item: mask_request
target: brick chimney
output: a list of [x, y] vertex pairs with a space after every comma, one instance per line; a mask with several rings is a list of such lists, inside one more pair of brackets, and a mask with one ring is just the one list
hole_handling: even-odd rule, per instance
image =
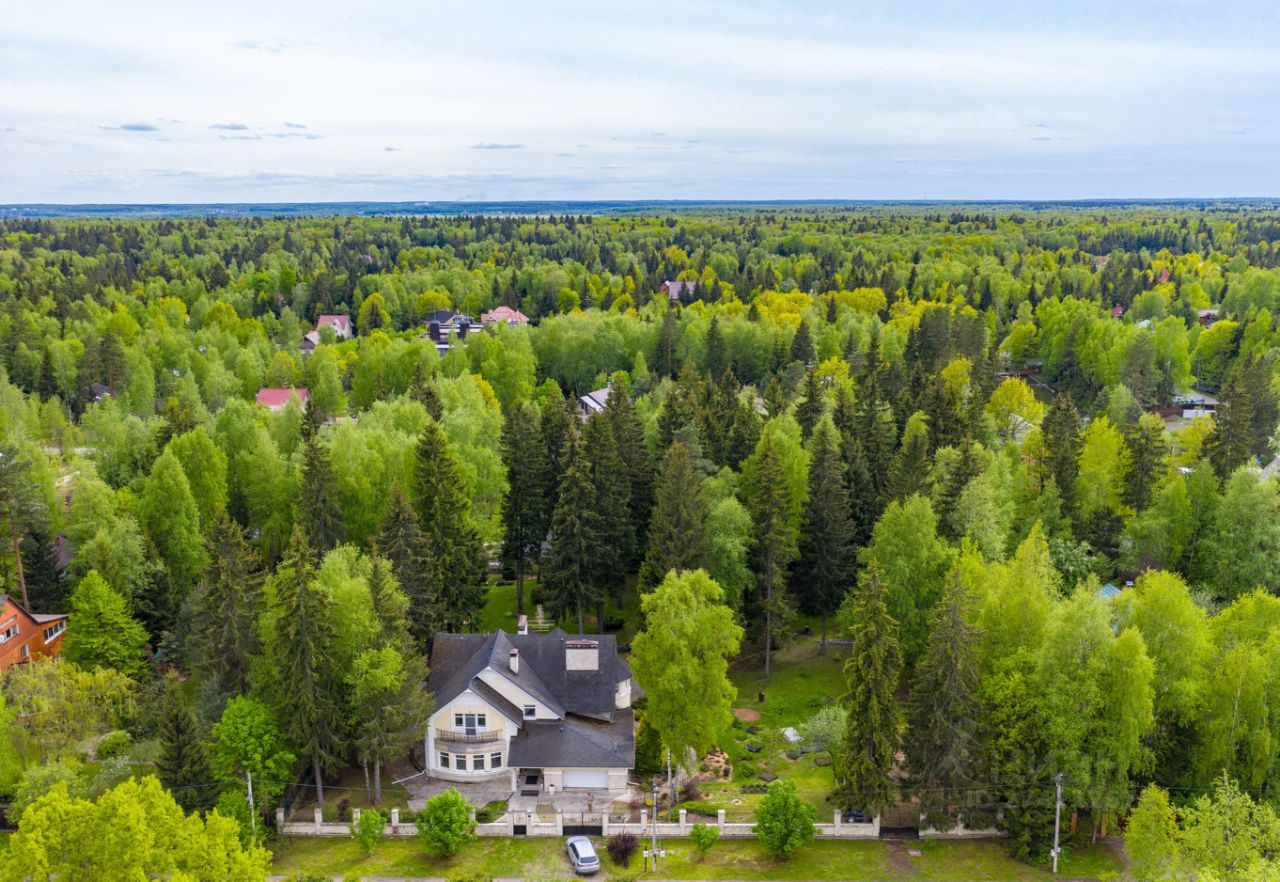
[[529, 632], [528, 619], [527, 614], [522, 614], [518, 616], [517, 623], [517, 634], [523, 636], [527, 636]]

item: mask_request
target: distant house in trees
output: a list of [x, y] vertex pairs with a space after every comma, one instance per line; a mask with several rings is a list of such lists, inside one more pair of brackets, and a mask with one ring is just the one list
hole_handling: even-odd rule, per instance
[[13, 664], [20, 664], [43, 657], [52, 657], [59, 654], [62, 644], [62, 636], [67, 624], [67, 614], [42, 614], [29, 612], [14, 598], [0, 594], [0, 675]]
[[452, 340], [464, 341], [472, 326], [476, 323], [474, 318], [464, 313], [447, 310], [438, 310], [425, 318], [426, 331], [420, 337], [432, 340], [439, 354], [443, 355], [451, 348]]
[[89, 394], [92, 401], [96, 403], [100, 403], [109, 398], [113, 397], [114, 393], [110, 387], [102, 383], [95, 382], [89, 385]]
[[428, 776], [454, 782], [508, 780], [510, 789], [532, 797], [570, 790], [624, 791], [635, 760], [633, 690], [630, 667], [618, 654], [614, 635], [572, 636], [557, 628], [545, 634], [529, 633], [526, 626], [513, 635], [500, 630], [487, 634], [437, 634], [431, 649], [429, 686], [434, 694], [436, 710], [429, 719], [424, 744]]
[[694, 299], [697, 285], [697, 280], [667, 280], [660, 286], [660, 290], [668, 296], [669, 301], [673, 303], [682, 302], [689, 302]]
[[257, 394], [256, 399], [257, 403], [267, 408], [268, 411], [275, 412], [282, 410], [287, 406], [291, 398], [297, 398], [305, 410], [308, 399], [308, 390], [304, 388], [261, 388]]
[[1123, 305], [1115, 305], [1112, 310], [1112, 318], [1122, 318], [1125, 312]]
[[1214, 308], [1206, 308], [1197, 311], [1197, 318], [1200, 325], [1204, 327], [1208, 327], [1214, 324], [1217, 320], [1220, 313], [1218, 309]]
[[350, 339], [353, 335], [352, 325], [349, 315], [343, 314], [319, 315], [314, 329], [304, 335], [299, 347], [302, 354], [310, 354], [320, 343], [321, 339], [320, 330], [326, 326], [332, 328], [338, 340]]
[[606, 408], [611, 391], [611, 386], [593, 391], [579, 397], [578, 402], [578, 411], [580, 419], [586, 419], [596, 413], [602, 412]]
[[503, 305], [481, 314], [481, 326], [487, 329], [503, 324], [510, 326], [514, 325], [529, 324], [529, 319], [523, 313], [510, 307]]

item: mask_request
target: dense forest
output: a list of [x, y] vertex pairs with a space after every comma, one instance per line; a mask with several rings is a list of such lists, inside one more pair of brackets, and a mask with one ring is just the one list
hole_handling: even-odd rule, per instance
[[[1280, 295], [1280, 214], [1259, 207], [1034, 209], [888, 207], [691, 210], [651, 215], [0, 221], [0, 487], [4, 590], [35, 612], [71, 612], [60, 672], [13, 667], [0, 694], [0, 791], [27, 805], [59, 781], [88, 796], [117, 783], [75, 767], [68, 748], [106, 728], [158, 739], [160, 778], [183, 806], [245, 814], [240, 790], [197, 787], [243, 775], [245, 732], [272, 745], [267, 783], [353, 761], [375, 771], [407, 752], [430, 699], [422, 686], [432, 634], [478, 628], [491, 568], [519, 582], [521, 606], [540, 604], [572, 631], [607, 626], [606, 604], [636, 583], [645, 594], [673, 571], [706, 569], [744, 631], [743, 650], [768, 655], [807, 621], [850, 646], [850, 712], [835, 773], [844, 804], [879, 811], [910, 797], [940, 826], [989, 812], [1022, 855], [1041, 850], [1052, 826], [1055, 773], [1065, 773], [1065, 802], [1099, 832], [1125, 814], [1150, 782], [1186, 803], [1230, 781], [1257, 801], [1280, 799], [1280, 498], [1274, 471]], [[425, 323], [456, 311], [477, 319], [465, 332], [431, 340]], [[320, 315], [350, 315], [351, 339], [320, 327], [317, 346], [302, 345]], [[261, 388], [308, 390], [275, 412], [254, 402]], [[479, 316], [505, 305], [529, 320], [480, 328]], [[578, 397], [605, 388], [608, 404], [584, 420]], [[62, 722], [18, 714], [57, 706]]]

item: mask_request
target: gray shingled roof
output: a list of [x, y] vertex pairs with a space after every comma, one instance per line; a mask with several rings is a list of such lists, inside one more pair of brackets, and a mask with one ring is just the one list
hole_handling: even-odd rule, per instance
[[[595, 671], [567, 671], [565, 665], [565, 641], [574, 639], [558, 628], [546, 634], [513, 635], [498, 631], [487, 634], [438, 634], [433, 643], [428, 684], [435, 695], [437, 707], [442, 707], [472, 686], [478, 675], [487, 668], [500, 674], [561, 717], [567, 714], [605, 718], [614, 717], [617, 684], [631, 679], [630, 667], [618, 655], [615, 635], [589, 635], [599, 643], [599, 669]], [[510, 672], [509, 657], [512, 647], [520, 652], [519, 674]]]
[[530, 722], [510, 743], [508, 764], [512, 767], [543, 768], [567, 767], [590, 768], [632, 768], [634, 764], [634, 713], [629, 710], [617, 712], [610, 723], [571, 718], [562, 721]]

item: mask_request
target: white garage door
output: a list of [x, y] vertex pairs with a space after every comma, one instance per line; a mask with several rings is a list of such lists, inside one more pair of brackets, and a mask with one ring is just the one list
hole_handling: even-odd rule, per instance
[[563, 774], [563, 786], [567, 789], [608, 789], [608, 773], [604, 770], [566, 770]]

